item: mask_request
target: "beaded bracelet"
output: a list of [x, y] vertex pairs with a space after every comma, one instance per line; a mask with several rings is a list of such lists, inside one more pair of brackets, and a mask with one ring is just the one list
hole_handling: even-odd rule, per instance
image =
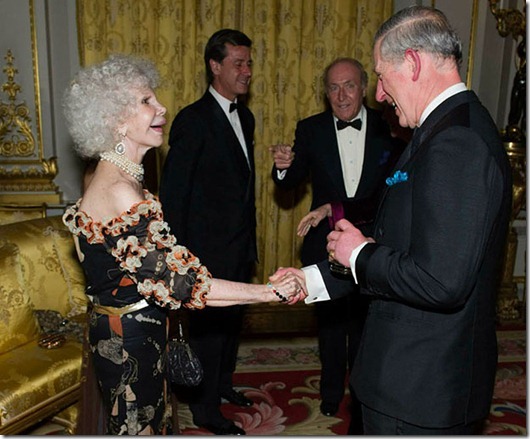
[[288, 301], [287, 297], [286, 297], [279, 292], [271, 283], [272, 282], [268, 282], [267, 285], [272, 291], [280, 300], [282, 302], [286, 302]]

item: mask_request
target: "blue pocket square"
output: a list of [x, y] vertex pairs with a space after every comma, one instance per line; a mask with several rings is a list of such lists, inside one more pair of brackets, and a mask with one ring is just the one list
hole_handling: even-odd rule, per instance
[[388, 177], [385, 181], [388, 186], [391, 186], [398, 183], [404, 182], [408, 180], [408, 172], [404, 172], [397, 170], [392, 177]]

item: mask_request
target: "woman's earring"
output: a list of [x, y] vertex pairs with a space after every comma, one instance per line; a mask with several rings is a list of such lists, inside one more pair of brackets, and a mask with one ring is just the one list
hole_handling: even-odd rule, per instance
[[125, 146], [123, 142], [121, 140], [119, 143], [115, 145], [114, 149], [115, 153], [121, 156], [122, 155], [125, 153]]

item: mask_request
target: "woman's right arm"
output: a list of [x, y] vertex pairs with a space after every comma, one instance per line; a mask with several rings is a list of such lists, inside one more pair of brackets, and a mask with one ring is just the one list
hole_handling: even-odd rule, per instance
[[260, 284], [249, 284], [213, 278], [212, 280], [211, 287], [206, 297], [207, 301], [207, 306], [218, 307], [243, 304], [263, 303], [272, 302], [282, 302], [288, 304], [293, 304], [305, 297], [302, 285], [299, 278], [293, 273], [286, 273], [283, 277], [266, 285]]
[[137, 280], [139, 293], [161, 306], [176, 309], [181, 307], [201, 309], [205, 306], [222, 306], [279, 301], [284, 297], [287, 304], [292, 304], [305, 297], [302, 284], [295, 274], [289, 273], [267, 285], [247, 284], [219, 279], [213, 279], [205, 266], [186, 247], [176, 244], [176, 240], [163, 220], [150, 220], [143, 230], [137, 228], [131, 235], [119, 237], [112, 251], [122, 270], [127, 272]]

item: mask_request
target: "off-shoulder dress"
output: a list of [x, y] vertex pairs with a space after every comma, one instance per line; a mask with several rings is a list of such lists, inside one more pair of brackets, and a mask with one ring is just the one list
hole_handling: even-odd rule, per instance
[[107, 434], [171, 434], [171, 408], [167, 376], [166, 355], [168, 324], [167, 311], [181, 307], [203, 309], [211, 283], [211, 277], [208, 271], [193, 254], [177, 242], [163, 218], [161, 206], [156, 196], [144, 190], [145, 200], [135, 204], [120, 216], [104, 222], [95, 221], [79, 209], [81, 201], [66, 209], [62, 219], [73, 235], [86, 278], [86, 292], [93, 305], [90, 317], [89, 342], [96, 372], [107, 414]]

